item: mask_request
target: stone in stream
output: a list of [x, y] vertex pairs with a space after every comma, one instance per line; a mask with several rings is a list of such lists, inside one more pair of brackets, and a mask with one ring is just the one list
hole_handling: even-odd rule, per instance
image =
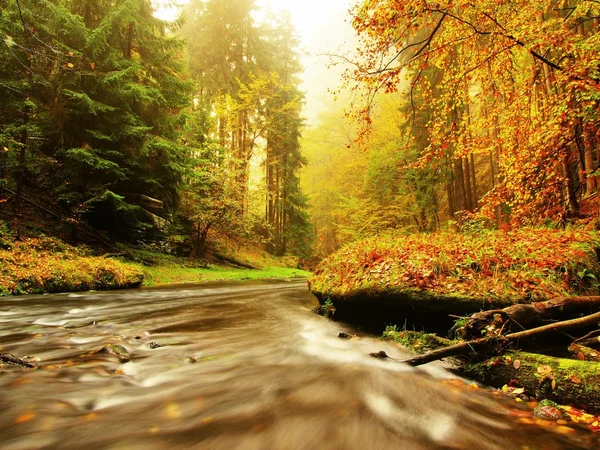
[[370, 353], [370, 356], [381, 359], [385, 359], [389, 358], [385, 351], [380, 351], [378, 352]]
[[188, 357], [187, 359], [186, 357], [186, 361], [189, 363], [193, 364], [197, 363], [197, 360], [196, 359], [192, 357]]
[[562, 419], [562, 412], [558, 409], [557, 404], [549, 400], [542, 400], [534, 410], [534, 415], [543, 419], [552, 420], [558, 420]]
[[149, 345], [151, 349], [156, 349], [161, 347], [163, 346], [155, 342], [150, 342]]
[[0, 371], [6, 368], [19, 368], [28, 369], [37, 368], [39, 365], [21, 359], [10, 353], [0, 353]]
[[131, 356], [129, 352], [122, 346], [117, 344], [106, 344], [98, 353], [106, 353], [112, 355], [117, 356], [121, 362], [127, 362], [131, 360]]
[[346, 333], [342, 332], [341, 331], [338, 335], [339, 338], [344, 339], [351, 339], [352, 337], [352, 336]]

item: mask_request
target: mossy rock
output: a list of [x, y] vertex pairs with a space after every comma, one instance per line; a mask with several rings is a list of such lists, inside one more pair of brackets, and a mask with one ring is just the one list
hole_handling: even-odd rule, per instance
[[495, 387], [501, 387], [508, 383], [525, 388], [526, 394], [539, 400], [547, 399], [562, 404], [569, 404], [593, 413], [600, 413], [600, 363], [552, 357], [524, 352], [514, 351], [486, 361], [467, 364], [464, 370], [466, 376]]
[[600, 234], [582, 230], [555, 230], [536, 228], [525, 228], [511, 231], [483, 231], [479, 233], [452, 233], [448, 232], [376, 237], [353, 243], [327, 258], [317, 267], [309, 281], [310, 290], [322, 303], [328, 298], [335, 307], [339, 318], [358, 317], [375, 309], [384, 311], [394, 321], [403, 317], [408, 319], [432, 314], [441, 317], [445, 314], [462, 315], [488, 309], [498, 309], [518, 303], [531, 303], [561, 296], [600, 294], [600, 266], [596, 250], [600, 245]]
[[103, 353], [112, 355], [118, 357], [120, 361], [124, 363], [130, 361], [131, 357], [129, 351], [122, 346], [117, 344], [107, 344], [97, 353]]
[[383, 333], [383, 339], [387, 340], [391, 340], [402, 345], [413, 352], [421, 354], [449, 346], [454, 344], [455, 342], [449, 339], [443, 338], [431, 333], [419, 332], [404, 330], [399, 331], [390, 327]]

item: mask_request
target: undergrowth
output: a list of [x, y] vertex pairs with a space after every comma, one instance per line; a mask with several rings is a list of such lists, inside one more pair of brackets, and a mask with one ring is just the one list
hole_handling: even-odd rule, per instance
[[52, 292], [77, 291], [96, 289], [113, 289], [140, 285], [143, 280], [143, 273], [135, 267], [112, 259], [95, 256], [85, 247], [73, 247], [56, 238], [42, 237], [25, 239], [21, 241], [5, 241], [4, 247], [0, 249], [0, 295], [13, 295]]

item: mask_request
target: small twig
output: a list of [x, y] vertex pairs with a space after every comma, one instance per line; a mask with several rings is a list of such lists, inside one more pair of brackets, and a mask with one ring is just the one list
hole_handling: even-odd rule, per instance
[[573, 341], [572, 343], [577, 343], [589, 338], [600, 336], [600, 330], [596, 330], [589, 333], [584, 336]]

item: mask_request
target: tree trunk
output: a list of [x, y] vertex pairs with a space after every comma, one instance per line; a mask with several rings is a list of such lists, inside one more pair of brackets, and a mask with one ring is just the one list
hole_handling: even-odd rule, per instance
[[463, 211], [467, 209], [466, 193], [465, 184], [465, 178], [462, 163], [462, 159], [457, 159], [454, 163], [455, 182], [456, 196], [456, 205], [457, 211]]
[[471, 173], [469, 161], [468, 157], [462, 158], [463, 171], [465, 182], [466, 205], [466, 209], [472, 212], [474, 208], [473, 207], [472, 191], [471, 180]]
[[586, 180], [586, 192], [589, 196], [596, 191], [597, 187], [597, 181], [595, 177], [590, 176], [591, 173], [595, 171], [594, 160], [594, 155], [592, 145], [592, 140], [588, 131], [584, 131], [583, 135], [584, 141], [585, 152], [584, 157]]
[[19, 156], [19, 161], [17, 175], [16, 197], [14, 207], [14, 212], [17, 216], [20, 213], [22, 201], [23, 193], [23, 189], [24, 177], [26, 166], [25, 167], [26, 157], [26, 151], [28, 144], [28, 129], [29, 115], [27, 112], [24, 116], [24, 124], [23, 131], [21, 135], [21, 146]]
[[128, 36], [127, 47], [125, 56], [127, 59], [131, 59], [132, 55], [133, 43], [135, 27], [135, 23], [131, 22], [128, 27]]
[[477, 188], [476, 177], [476, 172], [474, 156], [472, 153], [470, 156], [470, 163], [471, 177], [472, 189], [473, 209], [477, 209], [479, 205], [478, 202]]

